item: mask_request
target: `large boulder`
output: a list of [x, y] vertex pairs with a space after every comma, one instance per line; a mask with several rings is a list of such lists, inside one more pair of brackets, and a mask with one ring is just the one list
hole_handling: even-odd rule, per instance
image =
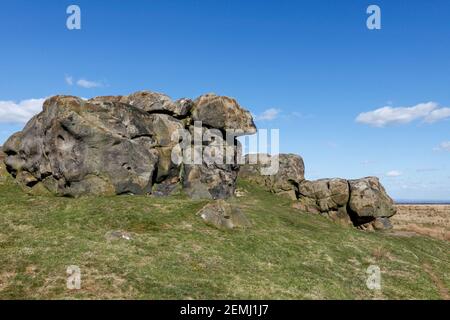
[[314, 181], [308, 181], [306, 180], [301, 183], [299, 187], [299, 198], [304, 197], [312, 198], [316, 200], [318, 205], [323, 212], [338, 208], [346, 205], [349, 199], [349, 189], [348, 182], [343, 179], [335, 178], [333, 179], [322, 179]]
[[241, 167], [239, 171], [239, 177], [245, 180], [256, 183], [262, 186], [268, 191], [282, 195], [286, 195], [293, 199], [296, 199], [299, 189], [299, 185], [304, 179], [304, 164], [303, 160], [300, 156], [293, 154], [280, 154], [276, 155], [262, 154], [247, 154], [244, 159], [245, 163]]
[[154, 119], [149, 114], [128, 105], [118, 102], [88, 102], [75, 97], [65, 96], [57, 96], [46, 100], [43, 112], [33, 118], [22, 131], [12, 136], [4, 145], [4, 150], [7, 156], [5, 160], [8, 171], [12, 173], [19, 183], [31, 188], [41, 184], [54, 194], [75, 196], [83, 194], [116, 194], [129, 193], [142, 194], [151, 192], [152, 181], [158, 159], [158, 151], [154, 148], [157, 144], [153, 130]]
[[387, 229], [391, 227], [389, 219], [395, 212], [394, 203], [376, 177], [370, 177], [353, 180], [348, 180], [339, 178], [323, 179], [312, 181], [304, 179], [305, 168], [302, 157], [292, 154], [281, 154], [273, 156], [266, 154], [251, 154], [246, 156], [239, 172], [240, 178], [257, 184], [270, 192], [288, 197], [295, 201], [291, 206], [299, 210], [324, 216], [344, 225], [353, 225], [361, 228], [374, 230]]
[[349, 180], [350, 191], [349, 208], [358, 218], [368, 218], [389, 217], [393, 216], [396, 212], [393, 200], [389, 197], [384, 188], [376, 177], [368, 177], [360, 179], [354, 180]]
[[349, 198], [349, 186], [347, 180], [336, 178], [331, 179], [322, 179], [313, 181], [305, 180], [299, 185], [298, 202], [295, 207], [304, 211], [314, 213], [319, 213], [334, 220], [346, 225], [351, 223], [351, 219], [347, 212], [347, 205]]
[[338, 179], [322, 179], [314, 181], [303, 181], [299, 187], [299, 195], [298, 202], [293, 207], [307, 212], [318, 213], [331, 218], [345, 223], [350, 222], [354, 225], [365, 229], [369, 228], [377, 230], [385, 229], [389, 229], [391, 226], [388, 218], [395, 214], [396, 211], [393, 200], [388, 196], [385, 190], [376, 177], [369, 177], [365, 178], [352, 180]]
[[256, 133], [256, 127], [250, 112], [240, 107], [236, 100], [228, 97], [220, 96], [213, 94], [207, 94], [199, 97], [195, 101], [192, 113], [192, 119], [195, 121], [201, 121], [204, 126], [218, 129], [227, 130], [237, 136], [252, 134]]
[[346, 206], [349, 198], [349, 189], [348, 182], [343, 179], [336, 178], [334, 179], [323, 179], [312, 181], [304, 180], [299, 186], [299, 199], [302, 200], [305, 198], [313, 199], [316, 203], [318, 209], [322, 212], [326, 212], [339, 209], [338, 208]]
[[[193, 124], [193, 117], [200, 121], [203, 116], [206, 120], [205, 125], [216, 127], [220, 133], [231, 130], [239, 135], [256, 131], [250, 113], [239, 106], [235, 100], [227, 97], [213, 96], [211, 104], [202, 96], [194, 102], [189, 99], [171, 100], [168, 96], [148, 91], [142, 91], [126, 96], [104, 96], [86, 100], [71, 96], [56, 96], [46, 100], [41, 113], [31, 119], [24, 129], [10, 137], [4, 146], [6, 168], [27, 191], [43, 191], [66, 196], [76, 196], [88, 194], [153, 194], [162, 197], [178, 191], [184, 187], [187, 193], [198, 198], [218, 199], [233, 196], [238, 167], [235, 156], [229, 164], [173, 162], [173, 154], [183, 154], [178, 140], [174, 139], [173, 134], [181, 131], [188, 132]], [[207, 120], [210, 109], [214, 110], [216, 118], [222, 120], [214, 124]], [[236, 151], [238, 143], [235, 135], [224, 148], [230, 148]], [[206, 148], [212, 143], [200, 141], [200, 145]]]

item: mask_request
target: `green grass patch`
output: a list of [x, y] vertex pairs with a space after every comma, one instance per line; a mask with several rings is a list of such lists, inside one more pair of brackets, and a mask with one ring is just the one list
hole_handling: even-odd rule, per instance
[[[190, 200], [181, 196], [165, 198], [138, 196], [64, 198], [27, 195], [5, 174], [0, 180], [0, 299], [122, 299], [390, 299], [442, 299], [442, 287], [449, 288], [450, 278], [449, 243], [424, 237], [400, 237], [385, 233], [369, 233], [340, 226], [322, 217], [303, 213], [291, 208], [291, 201], [270, 194], [251, 184], [240, 182], [239, 187], [246, 191], [246, 196], [231, 200], [250, 218], [253, 227], [243, 230], [221, 231], [206, 225], [195, 213], [208, 202]], [[374, 263], [382, 269], [382, 291], [371, 291], [366, 286], [366, 268]], [[81, 290], [66, 289], [66, 267], [77, 264], [81, 270]], [[108, 240], [104, 235], [113, 230], [127, 231], [132, 235], [132, 240]]]

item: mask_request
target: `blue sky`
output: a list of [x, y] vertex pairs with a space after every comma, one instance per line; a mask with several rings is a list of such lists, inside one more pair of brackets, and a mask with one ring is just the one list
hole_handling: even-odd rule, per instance
[[[446, 116], [450, 103], [450, 2], [445, 0], [423, 1], [330, 1], [193, 0], [123, 1], [30, 1], [2, 1], [0, 12], [0, 75], [0, 145], [12, 133], [21, 129], [28, 114], [41, 99], [56, 94], [69, 94], [86, 97], [109, 94], [125, 94], [144, 89], [163, 92], [175, 98], [194, 97], [207, 92], [233, 96], [256, 116], [258, 128], [280, 128], [281, 152], [298, 153], [304, 157], [308, 178], [335, 177], [355, 178], [370, 175], [379, 176], [390, 194], [397, 199], [450, 199], [450, 116]], [[69, 31], [66, 27], [66, 8], [71, 4], [79, 4], [82, 14], [82, 29]], [[382, 30], [368, 30], [366, 26], [366, 9], [371, 3], [380, 6], [382, 15]], [[369, 113], [386, 106], [390, 107], [374, 113]]]

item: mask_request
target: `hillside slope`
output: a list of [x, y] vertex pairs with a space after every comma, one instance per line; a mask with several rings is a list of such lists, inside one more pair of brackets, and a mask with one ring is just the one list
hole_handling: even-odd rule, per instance
[[[244, 230], [220, 231], [205, 225], [195, 213], [207, 202], [190, 200], [183, 197], [153, 198], [142, 196], [86, 197], [76, 199], [35, 196], [30, 196], [21, 191], [5, 173], [1, 163], [0, 195], [0, 298], [44, 298], [49, 299], [72, 298], [189, 299], [342, 299], [437, 299], [448, 298], [450, 279], [449, 243], [426, 237], [401, 237], [386, 233], [369, 233], [339, 226], [321, 217], [302, 213], [290, 208], [291, 202], [267, 193], [249, 183], [239, 182], [244, 195], [233, 200], [252, 221], [254, 227]], [[367, 266], [377, 264], [382, 270], [382, 291], [373, 291], [366, 288]], [[66, 270], [69, 265], [78, 265], [81, 270], [81, 290], [66, 290]], [[128, 232], [133, 239], [111, 239], [108, 234], [116, 230]]]

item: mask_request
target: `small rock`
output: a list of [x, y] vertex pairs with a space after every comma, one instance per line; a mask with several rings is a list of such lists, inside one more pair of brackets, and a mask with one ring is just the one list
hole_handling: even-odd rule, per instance
[[382, 217], [377, 217], [372, 223], [373, 228], [376, 230], [388, 230], [393, 228], [393, 227], [389, 219], [390, 218]]
[[237, 188], [235, 191], [235, 196], [239, 198], [239, 197], [243, 197], [246, 196], [247, 193], [248, 192], [243, 189]]
[[218, 200], [204, 206], [197, 214], [208, 224], [213, 226], [219, 229], [226, 230], [230, 230], [236, 228], [242, 227], [243, 228], [252, 226], [250, 222], [242, 212], [240, 209], [230, 204], [224, 200]]
[[133, 238], [131, 234], [127, 232], [121, 231], [110, 231], [106, 233], [105, 238], [109, 241], [124, 239], [125, 240], [132, 240]]

